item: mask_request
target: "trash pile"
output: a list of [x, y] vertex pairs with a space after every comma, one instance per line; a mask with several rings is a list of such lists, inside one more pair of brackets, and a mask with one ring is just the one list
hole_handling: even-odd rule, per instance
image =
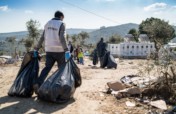
[[[111, 94], [117, 98], [118, 99], [127, 98], [131, 98], [138, 102], [148, 106], [157, 108], [160, 110], [161, 110], [167, 114], [175, 114], [176, 112], [176, 107], [169, 110], [167, 104], [170, 106], [174, 106], [176, 105], [176, 101], [174, 92], [176, 92], [176, 85], [172, 85], [175, 86], [175, 87], [173, 92], [170, 91], [168, 87], [161, 83], [163, 79], [162, 77], [158, 78], [154, 77], [141, 77], [137, 75], [127, 75], [129, 76], [125, 76], [120, 79], [121, 82], [109, 82], [107, 83], [108, 87], [107, 93], [110, 94]], [[137, 106], [136, 105], [134, 102], [126, 101], [126, 106], [131, 107]], [[150, 113], [153, 114], [153, 112]], [[158, 114], [157, 112], [156, 114]]]
[[1, 65], [5, 64], [6, 60], [5, 58], [0, 58], [0, 65]]

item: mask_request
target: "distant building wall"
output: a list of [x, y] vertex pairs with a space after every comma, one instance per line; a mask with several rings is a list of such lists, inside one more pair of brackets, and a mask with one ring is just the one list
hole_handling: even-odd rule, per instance
[[154, 45], [154, 43], [148, 42], [142, 42], [138, 43], [136, 42], [123, 42], [125, 43], [115, 44], [108, 44], [108, 49], [112, 55], [124, 58], [146, 58], [149, 54], [155, 50]]

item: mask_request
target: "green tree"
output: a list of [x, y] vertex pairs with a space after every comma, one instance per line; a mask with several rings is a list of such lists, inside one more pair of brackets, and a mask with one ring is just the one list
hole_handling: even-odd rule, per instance
[[27, 52], [29, 52], [33, 44], [33, 40], [29, 39], [26, 39], [24, 45], [26, 49]]
[[85, 44], [85, 39], [89, 38], [89, 34], [86, 32], [82, 31], [82, 32], [78, 34], [78, 36], [80, 39], [80, 43], [81, 45], [85, 45], [84, 42]]
[[19, 40], [18, 44], [24, 44], [25, 43], [25, 39], [23, 38], [20, 40]]
[[108, 43], [117, 44], [124, 41], [124, 40], [121, 36], [117, 35], [114, 35], [110, 37]]
[[33, 42], [32, 43], [31, 47], [35, 45], [34, 44], [37, 40], [38, 42], [38, 40], [40, 36], [39, 26], [40, 26], [39, 22], [35, 20], [30, 19], [27, 23], [26, 21], [26, 25], [28, 32], [28, 34], [27, 39], [31, 39], [30, 40], [26, 40], [27, 44], [26, 42], [27, 45], [29, 42]]
[[138, 34], [137, 30], [133, 28], [134, 29], [130, 29], [128, 33], [128, 34], [132, 34], [134, 37], [134, 39], [137, 43], [138, 41]]
[[77, 35], [75, 34], [71, 36], [73, 45], [75, 45], [77, 40]]
[[157, 54], [159, 50], [163, 45], [168, 43], [171, 39], [173, 39], [175, 35], [175, 31], [173, 27], [167, 22], [163, 20], [156, 18], [155, 18], [151, 17], [153, 18], [148, 18], [139, 25], [139, 33], [142, 34], [147, 34], [151, 42], [152, 40], [155, 44], [156, 54], [156, 58], [158, 58], [158, 55]]
[[13, 55], [13, 50], [15, 49], [14, 45], [15, 47], [16, 37], [8, 37], [4, 40], [7, 42], [9, 42], [7, 43], [11, 45], [9, 45], [10, 49], [10, 54]]
[[68, 34], [66, 34], [66, 40], [69, 41], [70, 35]]

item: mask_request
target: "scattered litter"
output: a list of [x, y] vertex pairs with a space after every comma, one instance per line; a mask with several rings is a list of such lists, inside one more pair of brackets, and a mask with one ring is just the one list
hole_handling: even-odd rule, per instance
[[107, 84], [109, 88], [115, 91], [117, 91], [125, 89], [127, 86], [128, 85], [125, 85], [119, 82], [108, 82]]
[[100, 97], [104, 97], [104, 94], [103, 93], [99, 93], [100, 95]]
[[133, 62], [129, 62], [129, 64], [133, 64]]
[[123, 97], [122, 93], [118, 93], [116, 95], [115, 93], [115, 97], [118, 99], [121, 99]]
[[176, 114], [176, 106], [171, 109], [172, 110], [167, 111], [167, 113], [165, 114]]
[[166, 102], [162, 100], [158, 100], [156, 101], [152, 101], [151, 100], [150, 105], [156, 107], [160, 109], [167, 110]]
[[128, 75], [126, 76], [125, 76], [120, 79], [122, 83], [126, 84], [130, 85], [128, 84], [135, 86], [139, 86], [137, 87], [143, 88], [149, 85], [150, 84], [151, 84], [156, 81], [157, 78], [155, 77], [150, 76], [152, 77], [141, 77], [137, 75]]
[[137, 87], [133, 87], [135, 88], [129, 88], [127, 92], [128, 94], [132, 95], [136, 95], [141, 93], [140, 89]]
[[5, 58], [0, 58], [0, 65], [3, 64], [5, 64], [6, 60]]
[[16, 61], [16, 59], [7, 59], [5, 63], [6, 64], [14, 64]]
[[126, 106], [131, 107], [137, 106], [136, 105], [136, 104], [129, 101], [126, 101]]

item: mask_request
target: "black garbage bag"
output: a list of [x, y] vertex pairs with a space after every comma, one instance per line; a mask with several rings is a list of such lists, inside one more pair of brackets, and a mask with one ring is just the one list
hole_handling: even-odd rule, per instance
[[107, 52], [106, 52], [104, 56], [100, 58], [101, 66], [101, 68], [105, 68], [107, 66], [108, 62], [108, 56], [109, 56]]
[[98, 63], [98, 59], [97, 50], [95, 49], [93, 53], [93, 65], [99, 64]]
[[31, 97], [34, 91], [33, 90], [33, 85], [36, 81], [38, 77], [39, 67], [39, 58], [37, 57], [33, 57], [33, 52], [28, 52], [25, 56], [21, 65], [21, 67], [14, 82], [11, 87], [9, 91], [8, 90], [8, 94], [9, 96], [26, 97]]
[[117, 64], [114, 58], [110, 53], [108, 50], [102, 58], [100, 58], [100, 60], [102, 63], [101, 68], [106, 68], [104, 67], [111, 68], [115, 68], [116, 69], [117, 68]]
[[117, 64], [114, 57], [109, 53], [111, 52], [107, 52], [108, 54], [108, 59], [107, 68], [115, 68], [116, 69], [117, 68]]
[[68, 62], [65, 63], [54, 73], [41, 85], [39, 89], [38, 94], [39, 99], [41, 99], [47, 101], [58, 103], [64, 103], [70, 100], [72, 97], [75, 91], [76, 87], [80, 86], [81, 84], [81, 77], [79, 68], [76, 65], [72, 59], [71, 57], [68, 61]]

